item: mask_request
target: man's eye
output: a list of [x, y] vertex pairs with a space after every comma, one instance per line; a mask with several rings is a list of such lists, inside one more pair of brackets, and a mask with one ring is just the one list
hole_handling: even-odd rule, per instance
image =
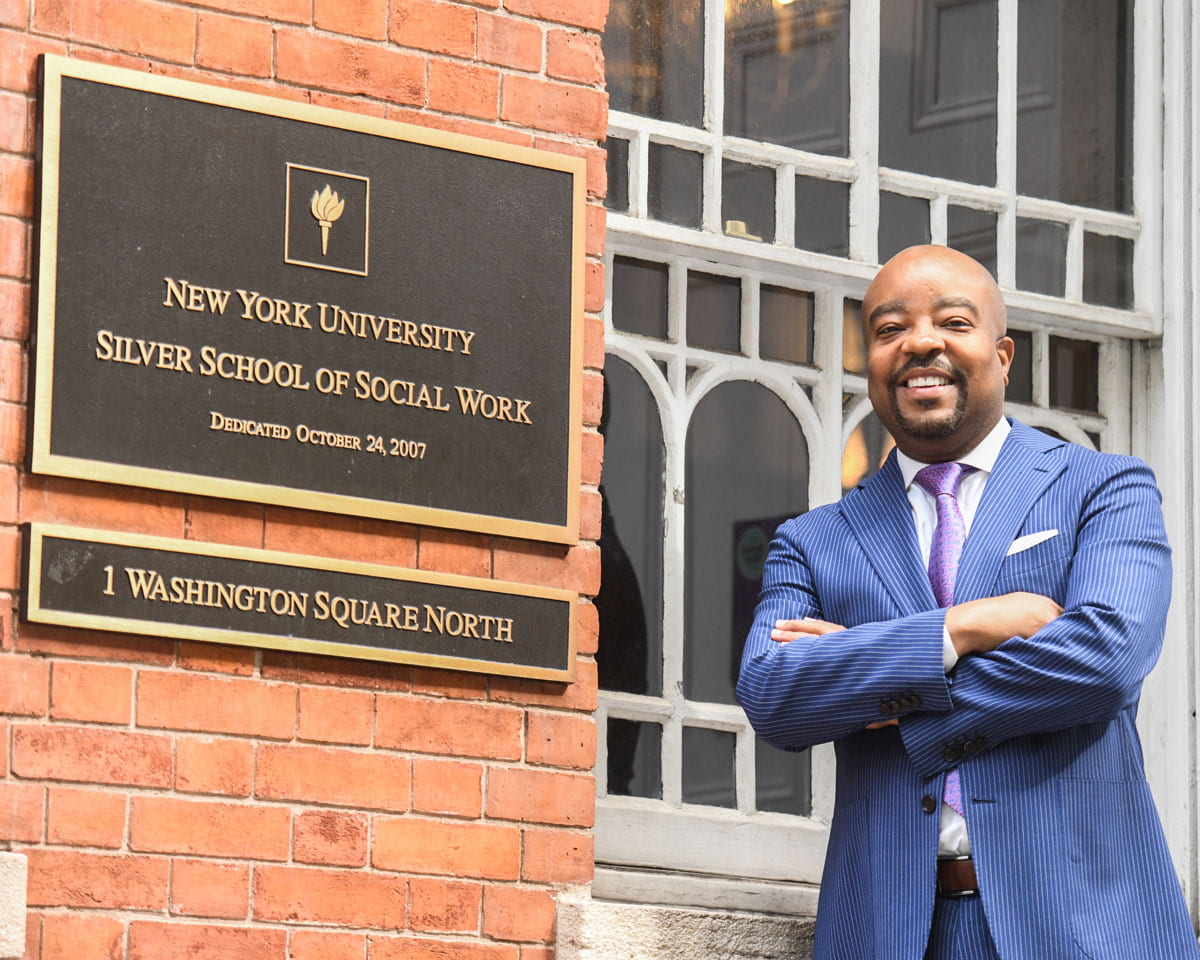
[[943, 321], [943, 326], [958, 329], [970, 328], [971, 325], [969, 321], [964, 318], [954, 317]]
[[876, 336], [880, 337], [889, 336], [898, 332], [902, 329], [899, 324], [891, 323], [887, 323], [881, 325], [876, 328]]

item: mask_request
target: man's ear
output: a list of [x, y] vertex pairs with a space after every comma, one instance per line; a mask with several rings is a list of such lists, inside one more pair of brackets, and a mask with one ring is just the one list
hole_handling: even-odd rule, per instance
[[1003, 370], [1005, 383], [1007, 386], [1008, 380], [1008, 374], [1014, 354], [1015, 346], [1014, 341], [1006, 335], [999, 338], [996, 342], [996, 347], [998, 356]]

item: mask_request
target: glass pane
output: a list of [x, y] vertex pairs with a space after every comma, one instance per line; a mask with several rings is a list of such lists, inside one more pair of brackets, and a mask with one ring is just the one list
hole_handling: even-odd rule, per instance
[[612, 320], [616, 329], [661, 339], [667, 337], [668, 269], [666, 264], [623, 257], [614, 257], [612, 285]]
[[[686, 448], [684, 695], [691, 700], [733, 704], [735, 683], [742, 649], [759, 591], [758, 580], [746, 575], [746, 557], [750, 546], [745, 538], [769, 540], [780, 521], [808, 509], [808, 449], [798, 424], [779, 397], [760, 385], [742, 380], [721, 384], [699, 402], [689, 425]], [[756, 525], [759, 533], [747, 532]]]
[[1087, 302], [1120, 308], [1131, 308], [1133, 304], [1133, 240], [1125, 238], [1084, 233], [1083, 299]]
[[755, 737], [756, 788], [756, 810], [805, 816], [811, 815], [811, 759], [808, 751], [797, 753], [777, 749]]
[[1032, 333], [1010, 328], [1007, 335], [1014, 341], [1014, 354], [1009, 373], [1009, 381], [1006, 391], [1006, 398], [1016, 402], [1033, 403], [1033, 369], [1032, 362], [1033, 340]]
[[703, 110], [703, 16], [701, 0], [612, 0], [602, 45], [605, 60], [610, 109], [697, 126], [701, 125]]
[[843, 302], [843, 367], [848, 372], [864, 374], [867, 368], [867, 358], [861, 314], [862, 302], [846, 298]]
[[725, 123], [728, 134], [839, 156], [848, 155], [849, 79], [849, 0], [810, 0], [801, 4], [787, 0], [725, 0]]
[[689, 272], [687, 294], [687, 340], [689, 345], [709, 349], [731, 352], [737, 352], [740, 347], [740, 322], [741, 284], [738, 279]]
[[795, 212], [796, 228], [795, 245], [799, 248], [844, 257], [849, 255], [849, 183], [798, 176], [795, 180]]
[[1098, 408], [1098, 375], [1099, 351], [1097, 343], [1051, 336], [1049, 341], [1050, 363], [1050, 405], [1095, 412]]
[[724, 161], [723, 166], [723, 214], [724, 230], [727, 235], [768, 242], [773, 242], [775, 221], [775, 171], [767, 167]]
[[734, 733], [691, 727], [683, 727], [682, 802], [732, 808], [736, 808], [734, 752], [736, 742]]
[[633, 796], [662, 799], [661, 759], [662, 727], [658, 724], [641, 722], [609, 717], [607, 725], [607, 770], [609, 795]]
[[974, 258], [996, 276], [997, 215], [993, 212], [951, 205], [947, 209], [947, 245]]
[[629, 208], [628, 181], [628, 167], [629, 141], [609, 136], [606, 145], [606, 159], [607, 189], [605, 204], [607, 208], [616, 212], [627, 212]]
[[957, 180], [989, 185], [995, 185], [997, 61], [997, 0], [965, 0], [933, 2], [926, 0], [887, 0], [880, 4], [881, 29], [879, 149], [881, 165]]
[[650, 142], [648, 152], [648, 212], [652, 218], [695, 228], [701, 226], [703, 159], [702, 154]]
[[879, 469], [894, 446], [891, 436], [875, 414], [871, 411], [851, 434], [844, 450], [841, 468], [841, 481], [843, 493], [847, 492]]
[[1067, 228], [1065, 224], [1018, 218], [1016, 232], [1016, 284], [1019, 289], [1060, 297], [1065, 295]]
[[800, 364], [811, 363], [813, 344], [814, 299], [813, 294], [774, 286], [762, 285], [760, 289], [760, 355], [765, 358]]
[[930, 243], [929, 203], [925, 199], [882, 192], [880, 196], [879, 249], [879, 263], [885, 263], [897, 253], [911, 246]]
[[1018, 18], [1018, 191], [1023, 194], [1111, 210], [1131, 211], [1132, 139], [1132, 0], [1020, 0]]
[[658, 413], [648, 387], [638, 374], [620, 358], [606, 357], [604, 401], [601, 428], [604, 438], [606, 466], [601, 486], [602, 512], [600, 547], [602, 570], [601, 588], [596, 600], [600, 624], [599, 650], [596, 655], [601, 688], [660, 696], [662, 689], [662, 546], [664, 530], [664, 450]]

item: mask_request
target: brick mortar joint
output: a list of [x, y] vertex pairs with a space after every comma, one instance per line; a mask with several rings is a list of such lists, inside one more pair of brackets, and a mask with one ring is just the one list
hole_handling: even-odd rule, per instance
[[[295, 933], [308, 931], [366, 936], [375, 939], [433, 939], [472, 945], [483, 943], [507, 944], [518, 943], [537, 945], [546, 941], [523, 941], [501, 940], [483, 932], [475, 933], [404, 928], [360, 927], [341, 925], [333, 921], [298, 921], [294, 922], [257, 920], [252, 916], [245, 918], [209, 917], [147, 910], [141, 911], [125, 908], [99, 908], [88, 910], [84, 916], [108, 918], [129, 925], [136, 922], [169, 926], [214, 927]], [[29, 906], [30, 913], [45, 917], [80, 917], [79, 908], [59, 905]], [[486, 888], [489, 881], [482, 881]]]

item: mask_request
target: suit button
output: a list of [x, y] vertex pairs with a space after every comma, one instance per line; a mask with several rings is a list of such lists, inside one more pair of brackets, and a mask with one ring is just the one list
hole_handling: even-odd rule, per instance
[[925, 813], [930, 814], [934, 813], [938, 807], [937, 800], [931, 795], [928, 794], [922, 797], [921, 804], [922, 809]]
[[957, 750], [948, 747], [942, 751], [942, 759], [947, 762], [953, 762], [959, 759], [960, 754]]
[[911, 694], [905, 700], [906, 707], [915, 708], [919, 707], [921, 703], [921, 698], [915, 694]]
[[880, 709], [880, 713], [885, 716], [891, 715], [893, 711], [890, 701], [886, 701], [881, 702]]

